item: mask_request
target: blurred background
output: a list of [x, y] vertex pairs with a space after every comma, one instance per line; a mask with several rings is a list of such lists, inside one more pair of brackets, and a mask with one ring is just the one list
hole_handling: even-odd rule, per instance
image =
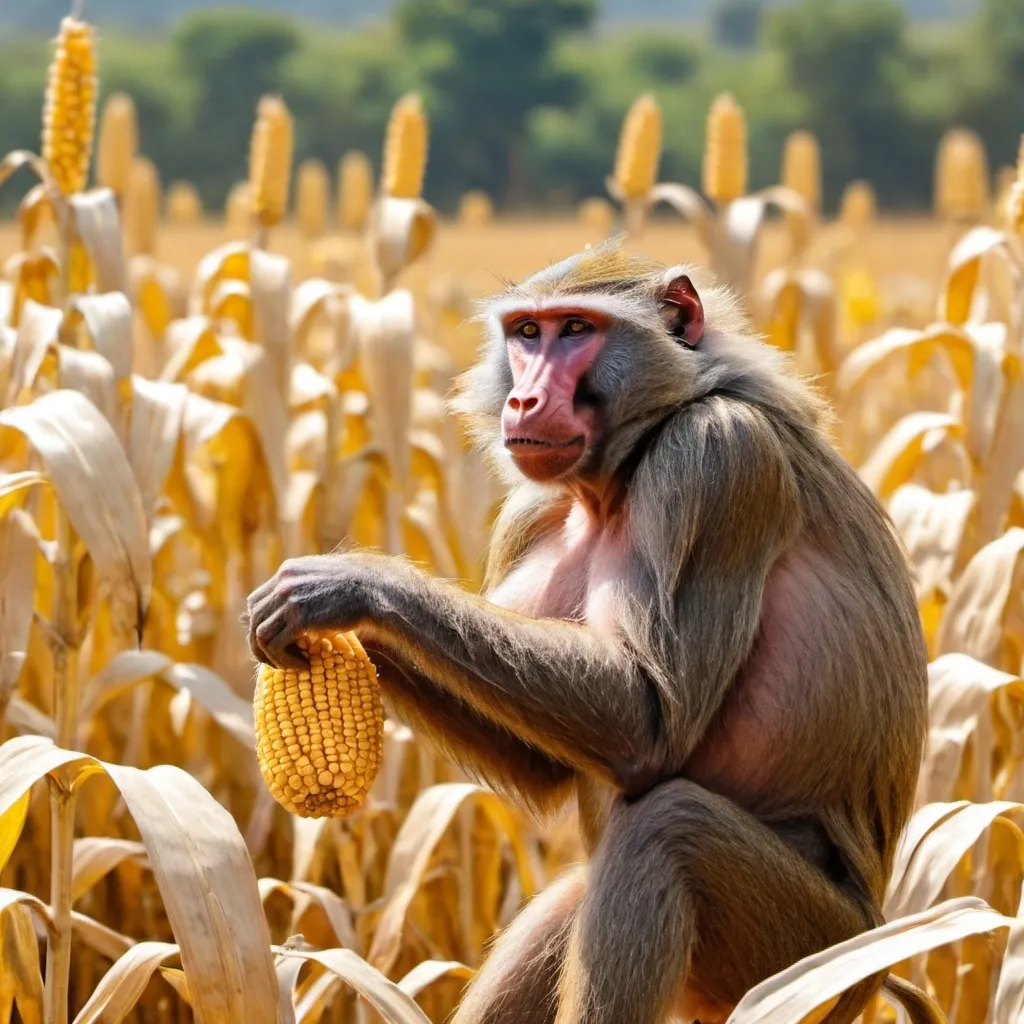
[[[396, 98], [413, 88], [421, 93], [431, 121], [431, 150], [424, 196], [444, 213], [469, 189], [485, 190], [502, 212], [564, 208], [589, 195], [602, 195], [623, 114], [637, 93], [654, 90], [665, 114], [661, 180], [699, 182], [704, 122], [712, 97], [729, 88], [747, 112], [752, 189], [776, 182], [783, 141], [794, 128], [810, 129], [822, 144], [825, 211], [833, 211], [844, 184], [859, 177], [872, 181], [885, 211], [914, 212], [931, 204], [934, 153], [941, 134], [952, 124], [971, 127], [985, 143], [992, 169], [1013, 163], [1024, 119], [1024, 2], [1020, 0], [420, 0], [274, 0], [218, 9], [197, 0], [88, 0], [83, 12], [101, 33], [101, 96], [124, 89], [139, 108], [140, 148], [155, 161], [163, 180], [186, 179], [196, 184], [206, 208], [220, 208], [245, 161], [254, 109], [261, 94], [280, 91], [296, 119], [296, 160], [315, 156], [331, 166], [349, 148], [379, 154], [387, 116]], [[68, 6], [66, 0], [0, 0], [0, 151], [39, 146], [39, 104], [52, 34]], [[20, 190], [4, 191], [6, 210]]]

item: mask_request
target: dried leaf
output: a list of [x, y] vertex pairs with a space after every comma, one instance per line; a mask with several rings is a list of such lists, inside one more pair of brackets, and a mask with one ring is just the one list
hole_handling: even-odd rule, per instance
[[320, 964], [358, 992], [390, 1024], [431, 1024], [410, 996], [355, 953], [344, 949], [334, 949], [321, 951], [290, 949], [283, 947], [275, 947], [275, 952], [281, 956], [296, 957]]
[[132, 610], [135, 627], [140, 630], [151, 591], [151, 568], [145, 518], [139, 492], [120, 444], [110, 425], [84, 396], [72, 391], [57, 391], [41, 397], [30, 404], [0, 411], [0, 426], [22, 432], [46, 463], [50, 480], [69, 518], [91, 554], [96, 570], [109, 584], [112, 592]]
[[132, 365], [132, 310], [127, 296], [119, 291], [105, 294], [77, 296], [72, 303], [72, 308], [81, 313], [95, 348], [113, 368], [115, 383], [130, 376]]
[[73, 210], [77, 232], [93, 263], [98, 292], [126, 292], [128, 286], [117, 203], [113, 192], [105, 187], [72, 195], [68, 200]]
[[889, 923], [803, 960], [755, 987], [742, 999], [728, 1019], [728, 1024], [799, 1024], [808, 1015], [857, 983], [911, 957], [970, 935], [985, 933], [1011, 925], [1014, 921], [987, 907], [981, 899], [966, 897], [947, 902], [916, 915]]
[[103, 837], [84, 837], [75, 840], [74, 844], [72, 870], [72, 901], [76, 902], [94, 885], [127, 859], [145, 862], [145, 846], [141, 843], [129, 840]]
[[131, 1013], [157, 968], [169, 958], [179, 954], [178, 946], [172, 943], [145, 941], [133, 945], [112, 966], [99, 982], [85, 1005], [74, 1020], [74, 1024], [119, 1024]]
[[858, 471], [863, 481], [879, 498], [886, 500], [898, 486], [907, 482], [914, 472], [914, 468], [929, 444], [939, 437], [950, 435], [958, 437], [963, 431], [957, 420], [948, 414], [933, 412], [917, 412], [906, 415], [890, 429]]

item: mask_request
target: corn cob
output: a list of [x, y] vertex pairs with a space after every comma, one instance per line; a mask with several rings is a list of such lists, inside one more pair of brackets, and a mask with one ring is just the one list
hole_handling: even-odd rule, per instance
[[251, 139], [249, 177], [254, 213], [261, 227], [272, 227], [282, 220], [287, 210], [293, 151], [293, 120], [283, 100], [276, 96], [264, 96], [259, 103], [256, 122]]
[[988, 162], [983, 143], [975, 133], [966, 129], [951, 129], [941, 140], [937, 156], [935, 175], [935, 205], [938, 216], [949, 220], [974, 221], [984, 218], [990, 199]]
[[53, 59], [48, 70], [45, 98], [42, 155], [56, 184], [65, 196], [82, 191], [86, 186], [95, 126], [96, 90], [96, 67], [93, 28], [71, 16], [62, 19]]
[[471, 226], [481, 226], [492, 222], [494, 210], [492, 202], [487, 194], [479, 190], [472, 190], [463, 194], [459, 202], [457, 219], [460, 224]]
[[360, 231], [365, 225], [373, 199], [374, 186], [372, 165], [368, 157], [360, 151], [350, 151], [344, 155], [339, 163], [338, 174], [338, 216], [342, 228]]
[[820, 149], [816, 138], [811, 132], [801, 130], [791, 133], [785, 143], [782, 166], [781, 183], [799, 194], [806, 202], [812, 213], [816, 213], [820, 210], [821, 196], [821, 164]]
[[191, 183], [183, 181], [175, 181], [169, 187], [166, 198], [168, 220], [172, 223], [182, 225], [189, 225], [197, 223], [202, 217], [202, 204], [198, 192]]
[[131, 97], [124, 93], [113, 93], [104, 105], [100, 126], [96, 164], [96, 180], [99, 185], [110, 188], [120, 200], [126, 195], [130, 187], [133, 164], [137, 149], [137, 120], [135, 106]]
[[155, 165], [147, 157], [139, 156], [132, 161], [128, 186], [124, 202], [124, 219], [130, 247], [134, 253], [153, 255], [155, 248], [160, 212], [161, 192], [159, 176]]
[[1024, 234], [1024, 136], [1022, 134], [1019, 151], [1016, 172], [1016, 181], [1010, 186], [1007, 210], [1008, 221], [1011, 228], [1020, 234]]
[[382, 186], [385, 195], [395, 198], [414, 199], [421, 195], [428, 146], [427, 123], [420, 98], [417, 94], [408, 94], [399, 100], [393, 109], [388, 123], [383, 158]]
[[614, 209], [608, 201], [600, 197], [590, 197], [582, 201], [578, 208], [577, 215], [580, 223], [590, 229], [606, 234], [610, 232], [613, 226], [615, 214]]
[[744, 113], [730, 93], [724, 93], [717, 97], [712, 106], [707, 119], [703, 172], [703, 190], [706, 196], [722, 206], [745, 195], [748, 169], [747, 134]]
[[257, 757], [264, 781], [277, 801], [291, 813], [305, 817], [345, 816], [360, 808], [379, 770], [383, 745], [383, 707], [375, 670], [354, 633], [339, 633], [328, 637], [309, 632], [297, 642], [310, 658], [309, 668], [296, 671], [260, 666], [254, 698], [254, 712]]
[[296, 217], [301, 232], [309, 241], [321, 237], [326, 231], [329, 213], [330, 195], [330, 179], [327, 171], [321, 160], [309, 159], [302, 162], [297, 170], [296, 191]]
[[870, 182], [857, 180], [848, 184], [841, 198], [839, 216], [839, 220], [845, 227], [855, 230], [862, 230], [873, 220], [876, 214], [876, 199], [874, 190]]
[[661, 111], [653, 95], [645, 93], [633, 102], [623, 122], [615, 162], [614, 179], [624, 197], [628, 199], [641, 199], [647, 196], [656, 181], [662, 145], [662, 132]]
[[252, 209], [251, 190], [248, 181], [241, 181], [234, 184], [229, 191], [225, 205], [225, 222], [232, 236], [242, 236], [250, 229], [252, 217]]

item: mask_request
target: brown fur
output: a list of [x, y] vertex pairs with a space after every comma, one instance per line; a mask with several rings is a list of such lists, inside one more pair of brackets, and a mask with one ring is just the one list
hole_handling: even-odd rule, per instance
[[[824, 406], [775, 352], [754, 339], [733, 298], [689, 268], [668, 271], [609, 247], [552, 267], [501, 298], [506, 305], [563, 297], [615, 303], [620, 313], [586, 382], [598, 399], [603, 435], [572, 482], [552, 487], [519, 482], [498, 519], [490, 554], [486, 598], [471, 596], [398, 560], [363, 554], [296, 560], [250, 598], [253, 650], [265, 660], [286, 661], [285, 642], [307, 626], [356, 627], [381, 667], [381, 682], [394, 710], [474, 774], [539, 813], [575, 797], [591, 859], [588, 869], [537, 900], [499, 941], [456, 1017], [457, 1024], [658, 1024], [679, 1011], [713, 1024], [755, 983], [801, 958], [877, 924], [897, 846], [910, 812], [926, 729], [926, 652], [904, 556], [882, 508], [826, 440]], [[495, 316], [480, 364], [464, 378], [458, 403], [504, 473], [515, 480], [496, 425], [511, 384], [503, 337]], [[668, 278], [690, 274], [703, 300], [706, 328], [697, 349], [685, 348], [664, 327], [658, 301]], [[878, 976], [847, 993], [827, 1020], [852, 1021], [884, 979]]]

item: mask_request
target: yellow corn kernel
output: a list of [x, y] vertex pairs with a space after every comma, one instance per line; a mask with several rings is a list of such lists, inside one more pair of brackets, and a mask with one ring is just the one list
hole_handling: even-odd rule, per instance
[[615, 162], [614, 179], [624, 197], [628, 199], [643, 199], [655, 185], [662, 146], [662, 121], [660, 109], [653, 95], [645, 94], [636, 99], [631, 106], [623, 123]]
[[82, 191], [86, 186], [95, 128], [96, 100], [96, 63], [93, 30], [90, 25], [70, 16], [62, 20], [53, 58], [48, 70], [43, 121], [42, 156], [63, 195], [69, 195]]
[[722, 206], [744, 195], [746, 191], [748, 167], [747, 134], [744, 112], [730, 93], [722, 93], [713, 103], [707, 119], [703, 172], [703, 192], [709, 198]]
[[380, 767], [383, 745], [383, 705], [374, 667], [354, 633], [340, 633], [323, 637], [311, 632], [297, 641], [309, 658], [309, 668], [296, 671], [260, 666], [254, 698], [254, 713], [257, 758], [264, 781], [277, 801], [292, 814], [314, 818], [347, 816], [361, 807]]
[[396, 198], [414, 199], [420, 197], [427, 158], [428, 136], [427, 122], [420, 98], [417, 94], [407, 94], [394, 105], [387, 127], [383, 160], [382, 184], [384, 195]]

